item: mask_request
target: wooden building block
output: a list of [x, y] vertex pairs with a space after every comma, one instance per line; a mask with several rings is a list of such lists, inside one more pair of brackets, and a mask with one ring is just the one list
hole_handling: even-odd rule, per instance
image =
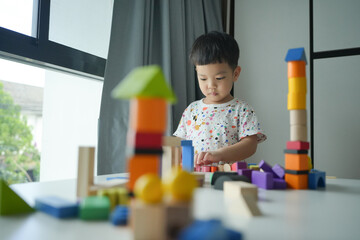
[[249, 169], [253, 170], [254, 171], [259, 171], [260, 169], [261, 168], [257, 165], [249, 165]]
[[20, 214], [31, 213], [35, 210], [31, 207], [19, 196], [5, 183], [5, 181], [0, 178], [0, 216], [4, 216], [11, 215]]
[[166, 239], [171, 240], [176, 240], [181, 232], [192, 222], [192, 207], [191, 203], [176, 203], [172, 202], [170, 203], [166, 203], [165, 206], [165, 223]]
[[197, 186], [197, 182], [195, 176], [188, 172], [179, 168], [175, 168], [165, 176], [163, 180], [163, 185], [165, 190], [170, 196], [173, 201], [180, 202], [189, 202], [191, 201], [193, 196], [193, 192]]
[[301, 175], [290, 174], [286, 173], [285, 176], [285, 180], [287, 184], [288, 187], [294, 189], [307, 189], [308, 187], [308, 174], [299, 174]]
[[291, 125], [290, 128], [290, 140], [293, 141], [301, 141], [306, 142], [307, 140], [307, 126], [305, 125]]
[[105, 196], [109, 198], [110, 202], [110, 207], [112, 211], [117, 205], [128, 205], [129, 203], [129, 198], [127, 189], [123, 187], [119, 187], [119, 188], [100, 189], [97, 193], [98, 196]]
[[317, 171], [319, 170], [312, 169], [309, 174], [308, 177], [308, 185], [309, 189], [325, 188], [326, 186], [326, 173], [322, 171]]
[[217, 168], [218, 166], [218, 171], [220, 172], [224, 172], [224, 165], [222, 164], [218, 164]]
[[305, 170], [309, 170], [308, 159], [308, 158], [307, 154], [290, 154], [286, 153], [285, 156], [285, 169], [288, 170], [293, 170], [298, 171]]
[[211, 166], [202, 166], [202, 172], [211, 172]]
[[279, 164], [275, 164], [272, 169], [275, 174], [275, 178], [278, 178], [283, 179], [285, 175], [285, 169], [281, 166]]
[[211, 166], [211, 172], [215, 172], [218, 171], [218, 167], [216, 166]]
[[79, 218], [85, 220], [108, 220], [110, 211], [110, 201], [108, 197], [102, 196], [92, 196], [84, 198], [80, 204], [79, 214]]
[[238, 161], [240, 162], [236, 162], [231, 165], [232, 172], [233, 171], [238, 171], [240, 169], [247, 169], [247, 163], [244, 161]]
[[286, 181], [283, 179], [278, 178], [274, 178], [274, 189], [286, 189], [287, 185]]
[[112, 224], [116, 226], [119, 225], [127, 225], [129, 216], [129, 208], [128, 206], [118, 205], [115, 209], [111, 214], [111, 220]]
[[146, 240], [150, 239], [165, 240], [166, 238], [166, 229], [165, 212], [164, 214], [165, 208], [164, 204], [145, 204], [141, 202], [136, 199], [133, 199], [130, 204], [131, 209], [130, 210], [130, 224], [134, 235], [134, 239], [139, 240]]
[[306, 94], [307, 92], [307, 88], [306, 77], [290, 77], [292, 78], [288, 78], [288, 92], [291, 93], [301, 93]]
[[78, 217], [78, 211], [79, 207], [77, 203], [71, 202], [69, 201], [56, 196], [49, 196], [45, 197], [35, 198], [35, 208], [38, 210], [48, 214], [56, 218], [61, 218], [59, 219], [68, 218], [74, 218]]
[[182, 139], [178, 137], [170, 136], [163, 136], [162, 141], [162, 145], [165, 146], [169, 146], [176, 147], [181, 146], [181, 141]]
[[274, 186], [273, 179], [274, 178], [272, 173], [256, 171], [253, 171], [252, 174], [252, 183], [261, 188], [266, 189], [273, 189]]
[[153, 133], [163, 133], [166, 131], [167, 113], [167, 109], [166, 100], [161, 98], [136, 98], [131, 100], [130, 105], [130, 122], [129, 124], [132, 130], [136, 132]]
[[198, 186], [201, 187], [204, 185], [205, 179], [205, 173], [199, 172], [193, 172], [192, 175], [195, 176], [197, 183]]
[[271, 166], [266, 162], [264, 161], [266, 160], [261, 160], [259, 164], [259, 167], [265, 172], [271, 173], [273, 176], [274, 177], [278, 176], [273, 172], [273, 171]]
[[162, 202], [163, 194], [163, 188], [162, 183], [158, 175], [152, 173], [148, 173], [139, 177], [136, 182], [134, 188], [134, 192], [137, 199], [141, 199], [144, 203], [151, 204], [156, 204]]
[[295, 110], [302, 109], [306, 109], [306, 95], [305, 93], [295, 92], [290, 92], [292, 93], [288, 93], [288, 104], [287, 106], [288, 110]]
[[240, 169], [237, 171], [238, 175], [243, 175], [247, 177], [250, 181], [250, 182], [252, 181], [251, 174], [252, 176], [252, 172], [253, 170], [251, 169]]
[[309, 142], [297, 141], [287, 141], [286, 146], [287, 149], [302, 150], [308, 150], [310, 145]]
[[133, 192], [134, 186], [134, 185], [137, 179], [144, 174], [149, 173], [159, 174], [159, 162], [160, 160], [158, 155], [144, 154], [139, 154], [132, 156], [128, 161], [128, 170], [129, 174], [128, 189]]
[[187, 171], [192, 172], [193, 172], [194, 168], [194, 148], [192, 145], [192, 140], [183, 140], [181, 141], [182, 151], [182, 168]]
[[94, 181], [94, 170], [95, 152], [95, 148], [93, 147], [79, 147], [78, 158], [78, 165], [77, 186], [77, 197], [85, 197], [91, 195], [90, 192], [90, 187], [93, 185]]
[[307, 110], [305, 109], [301, 109], [297, 110], [290, 110], [290, 125], [307, 125]]
[[226, 163], [224, 165], [224, 172], [231, 172], [232, 171], [231, 166], [230, 164]]
[[242, 182], [224, 182], [224, 196], [227, 207], [230, 214], [234, 214], [249, 217], [262, 215], [260, 210], [257, 205], [258, 196], [257, 195], [257, 187], [253, 184]]
[[143, 132], [137, 132], [133, 130], [130, 129], [127, 134], [127, 146], [138, 149], [161, 149], [162, 147], [163, 133]]
[[306, 77], [306, 66], [305, 68], [306, 62], [304, 61], [289, 61], [288, 64], [288, 78], [299, 77]]

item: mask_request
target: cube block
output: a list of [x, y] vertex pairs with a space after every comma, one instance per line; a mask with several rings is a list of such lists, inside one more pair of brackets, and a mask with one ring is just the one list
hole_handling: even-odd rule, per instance
[[290, 170], [294, 170], [298, 171], [303, 170], [309, 170], [308, 157], [308, 155], [306, 154], [292, 154], [286, 153], [285, 156], [285, 169]]
[[290, 92], [292, 93], [288, 93], [288, 110], [306, 109], [306, 95], [305, 93], [295, 92]]
[[305, 65], [306, 65], [305, 61], [289, 61], [287, 65], [288, 65], [288, 78], [299, 77], [306, 77], [306, 69]]
[[304, 174], [300, 175], [290, 174], [286, 173], [285, 176], [285, 180], [287, 184], [288, 187], [294, 189], [307, 189], [308, 187], [308, 174]]
[[310, 145], [309, 142], [303, 141], [289, 141], [286, 143], [286, 147], [287, 149], [302, 150], [308, 150]]
[[243, 161], [239, 162], [236, 162], [231, 165], [232, 172], [233, 171], [238, 171], [240, 169], [247, 169], [247, 163]]
[[307, 140], [307, 126], [305, 125], [291, 125], [290, 128], [290, 140], [293, 141], [302, 141], [306, 142]]
[[109, 218], [110, 208], [110, 201], [108, 197], [102, 196], [92, 196], [84, 198], [80, 204], [79, 215], [80, 219], [85, 220], [106, 220]]
[[272, 169], [275, 174], [275, 178], [278, 178], [283, 179], [285, 175], [285, 169], [281, 166], [279, 164], [275, 164]]
[[238, 175], [242, 175], [247, 177], [250, 181], [251, 183], [252, 179], [251, 177], [252, 175], [252, 171], [254, 170], [250, 169], [240, 169], [237, 171]]
[[273, 189], [274, 185], [273, 178], [273, 174], [267, 172], [253, 171], [252, 174], [252, 183], [256, 185], [261, 188], [266, 189]]
[[261, 160], [259, 164], [259, 167], [265, 172], [271, 173], [273, 176], [274, 177], [275, 177], [275, 173], [273, 171], [271, 166], [263, 160]]
[[288, 92], [291, 93], [302, 93], [306, 94], [307, 90], [307, 88], [306, 77], [291, 77], [289, 78], [288, 79]]
[[297, 110], [290, 110], [290, 125], [307, 125], [307, 110], [305, 109], [301, 109]]
[[325, 188], [326, 186], [326, 173], [322, 171], [319, 171], [314, 169], [310, 171], [308, 181], [309, 189]]
[[127, 136], [127, 145], [133, 148], [140, 149], [162, 149], [162, 144], [163, 134], [162, 132], [158, 133], [148, 132], [136, 132], [132, 130], [129, 130]]

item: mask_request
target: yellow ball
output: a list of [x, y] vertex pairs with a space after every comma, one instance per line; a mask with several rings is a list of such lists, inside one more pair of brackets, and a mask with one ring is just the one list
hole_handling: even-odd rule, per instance
[[174, 168], [164, 179], [164, 186], [166, 190], [166, 191], [170, 193], [174, 200], [181, 201], [190, 201], [192, 198], [193, 192], [194, 190], [197, 186], [197, 182], [195, 176], [179, 168]]
[[146, 203], [153, 204], [161, 202], [163, 197], [162, 184], [160, 179], [157, 175], [153, 174], [145, 174], [138, 178], [137, 180], [134, 187], [134, 192], [136, 197], [141, 199], [142, 201]]

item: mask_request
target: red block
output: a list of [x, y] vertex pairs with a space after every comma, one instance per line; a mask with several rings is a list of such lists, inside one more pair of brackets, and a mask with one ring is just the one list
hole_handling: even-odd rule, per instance
[[129, 131], [127, 136], [128, 146], [130, 146], [137, 149], [162, 149], [162, 141], [163, 133], [149, 133], [139, 132]]
[[287, 149], [300, 150], [308, 150], [309, 148], [309, 142], [297, 141], [287, 141], [286, 146]]

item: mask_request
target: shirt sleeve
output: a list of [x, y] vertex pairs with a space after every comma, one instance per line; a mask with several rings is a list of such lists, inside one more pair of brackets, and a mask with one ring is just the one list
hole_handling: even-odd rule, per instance
[[178, 126], [176, 131], [172, 134], [175, 136], [181, 138], [186, 139], [187, 132], [186, 131], [186, 121], [187, 117], [186, 119], [187, 108], [186, 108], [183, 113]]
[[239, 139], [242, 139], [248, 136], [257, 135], [258, 144], [259, 143], [265, 141], [267, 138], [260, 124], [254, 110], [250, 105], [246, 103], [242, 108], [240, 111], [240, 118], [239, 116], [240, 121], [239, 123], [240, 125], [238, 129], [239, 129]]

